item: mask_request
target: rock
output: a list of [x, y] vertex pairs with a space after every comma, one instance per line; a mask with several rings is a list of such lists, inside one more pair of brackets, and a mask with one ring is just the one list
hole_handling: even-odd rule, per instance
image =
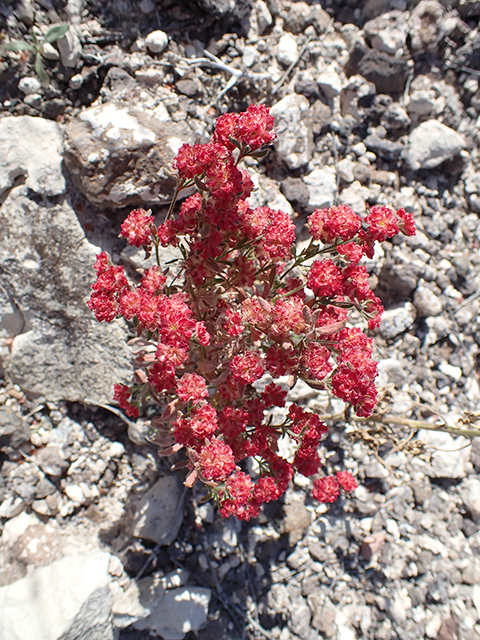
[[408, 31], [408, 25], [405, 13], [406, 12], [396, 10], [385, 13], [376, 18], [365, 23], [364, 28], [365, 34], [375, 49], [389, 54], [396, 55], [402, 50], [406, 43], [406, 39]]
[[26, 186], [37, 194], [50, 196], [62, 194], [65, 189], [65, 181], [62, 171], [62, 134], [58, 123], [30, 116], [19, 116], [17, 117], [6, 117], [0, 120], [0, 194], [12, 187], [18, 178], [24, 177]]
[[309, 192], [304, 182], [299, 178], [294, 178], [290, 176], [281, 181], [280, 186], [281, 191], [286, 198], [295, 210], [295, 208], [303, 209], [307, 206], [309, 199]]
[[36, 637], [45, 640], [76, 640], [81, 637], [93, 640], [113, 640], [111, 613], [112, 598], [109, 586], [108, 566], [111, 555], [107, 553], [97, 552], [67, 556], [47, 566], [38, 568], [27, 576], [7, 586], [0, 587], [0, 615], [2, 622], [0, 633], [0, 640], [31, 640]]
[[227, 21], [240, 20], [247, 17], [252, 8], [252, 0], [195, 0], [197, 4], [209, 14], [213, 15], [214, 17], [226, 19]]
[[326, 126], [330, 124], [332, 116], [332, 112], [329, 106], [320, 100], [316, 100], [311, 106], [309, 110], [309, 119], [311, 123], [311, 130], [314, 135], [319, 135]]
[[196, 633], [205, 624], [207, 617], [209, 604], [211, 597], [211, 591], [205, 588], [189, 586], [168, 590], [160, 601], [153, 605], [150, 615], [134, 624], [135, 629], [141, 630], [146, 629], [159, 635], [165, 640], [182, 640], [189, 631]]
[[467, 464], [470, 457], [471, 445], [467, 439], [461, 436], [453, 438], [450, 434], [438, 431], [420, 430], [417, 435], [418, 439], [430, 446], [430, 451], [433, 451], [430, 464], [426, 466], [425, 472], [429, 477], [438, 478], [462, 478], [465, 473]]
[[415, 320], [416, 316], [416, 312], [415, 308], [411, 303], [407, 302], [402, 306], [390, 309], [387, 309], [383, 315], [380, 330], [381, 335], [386, 339], [391, 339], [409, 329]]
[[86, 110], [69, 122], [66, 128], [66, 138], [65, 161], [75, 184], [92, 204], [105, 207], [146, 206], [151, 202], [165, 202], [170, 198], [175, 184], [171, 164], [179, 147], [185, 142], [192, 142], [192, 132], [185, 124], [163, 122], [137, 107], [107, 103]]
[[151, 540], [157, 544], [170, 545], [175, 539], [183, 519], [183, 495], [176, 478], [172, 476], [165, 476], [157, 481], [140, 500], [137, 509], [133, 533], [135, 537]]
[[444, 13], [444, 9], [440, 3], [435, 0], [421, 0], [413, 10], [409, 20], [409, 32], [411, 44], [411, 48], [416, 52], [421, 51], [435, 51], [439, 42], [443, 36], [442, 23], [442, 18]]
[[80, 74], [76, 74], [70, 78], [69, 83], [69, 87], [73, 90], [78, 90], [82, 85], [84, 80], [82, 75]]
[[74, 212], [67, 202], [39, 204], [27, 197], [27, 185], [14, 188], [0, 210], [0, 237], [9, 238], [9, 242], [0, 244], [1, 284], [28, 322], [13, 340], [10, 353], [3, 363], [8, 379], [17, 382], [28, 396], [52, 400], [83, 400], [88, 397], [100, 402], [110, 402], [114, 383], [129, 378], [131, 374], [130, 353], [126, 344], [127, 336], [125, 324], [117, 320], [110, 324], [97, 322], [86, 307], [94, 275], [92, 266], [99, 249], [88, 242]]
[[17, 448], [24, 443], [30, 440], [30, 429], [28, 423], [17, 413], [7, 406], [0, 406], [0, 450], [6, 446]]
[[342, 190], [339, 199], [341, 203], [346, 204], [352, 208], [352, 210], [361, 215], [365, 213], [365, 204], [370, 195], [369, 189], [361, 185], [359, 181], [354, 181], [350, 186]]
[[434, 119], [430, 119], [422, 123], [411, 132], [409, 136], [408, 146], [403, 155], [413, 170], [436, 168], [445, 161], [457, 156], [466, 145], [464, 136]]
[[355, 180], [354, 171], [355, 165], [354, 161], [350, 158], [344, 158], [337, 163], [337, 169], [339, 178], [345, 182], [351, 183]]
[[296, 40], [291, 34], [287, 33], [280, 37], [277, 47], [277, 58], [280, 63], [287, 67], [296, 61], [298, 57], [298, 49], [297, 45]]
[[433, 293], [430, 289], [423, 285], [419, 285], [415, 291], [413, 301], [413, 303], [416, 308], [419, 315], [424, 317], [429, 316], [437, 316], [443, 311], [443, 305], [441, 299]]
[[307, 186], [309, 192], [308, 211], [310, 212], [316, 209], [320, 209], [329, 207], [334, 205], [337, 189], [335, 168], [328, 166], [315, 169], [303, 178], [303, 180]]
[[327, 98], [332, 99], [336, 96], [339, 95], [342, 89], [342, 80], [336, 63], [332, 62], [316, 76], [316, 80], [319, 87], [320, 87]]
[[41, 90], [41, 82], [35, 77], [24, 77], [19, 81], [18, 86], [19, 90], [23, 92], [26, 96], [37, 93]]
[[404, 145], [400, 142], [396, 141], [392, 141], [372, 133], [365, 137], [364, 142], [369, 151], [373, 151], [376, 155], [389, 160], [394, 160], [400, 157], [404, 149]]
[[311, 623], [312, 627], [329, 638], [335, 637], [336, 633], [335, 619], [337, 611], [336, 607], [327, 596], [316, 593], [308, 595], [307, 600], [308, 604], [312, 612], [313, 618]]
[[352, 53], [346, 69], [347, 76], [359, 74], [369, 81], [375, 84], [378, 93], [401, 93], [404, 89], [409, 69], [408, 60], [403, 57], [398, 57], [373, 49], [357, 46]]
[[309, 103], [306, 97], [296, 94], [289, 94], [272, 106], [270, 112], [275, 118], [276, 129], [278, 136], [274, 143], [275, 148], [280, 158], [285, 161], [290, 169], [297, 169], [308, 163], [311, 157], [313, 145], [313, 139], [312, 132], [303, 120], [302, 114], [306, 113], [309, 108]]
[[60, 59], [59, 51], [51, 44], [45, 41], [41, 46], [41, 52], [43, 57], [49, 60], [56, 61]]
[[470, 512], [471, 518], [475, 523], [480, 524], [480, 480], [477, 478], [469, 478], [461, 483], [458, 489], [460, 495], [467, 510]]
[[289, 540], [289, 544], [292, 548], [301, 540], [311, 523], [311, 515], [305, 506], [304, 499], [290, 490], [287, 494], [284, 510], [285, 516], [282, 525], [283, 531], [288, 534]]
[[56, 44], [57, 44], [60, 54], [62, 63], [66, 68], [76, 68], [80, 60], [82, 53], [82, 46], [75, 28], [71, 24], [69, 29], [64, 36], [57, 40]]
[[150, 32], [145, 39], [145, 43], [148, 49], [153, 53], [160, 53], [164, 51], [168, 45], [168, 35], [164, 32], [160, 30]]

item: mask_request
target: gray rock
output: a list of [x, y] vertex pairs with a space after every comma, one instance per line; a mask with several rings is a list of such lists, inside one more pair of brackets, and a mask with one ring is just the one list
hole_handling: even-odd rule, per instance
[[75, 184], [93, 204], [105, 207], [139, 206], [168, 201], [173, 191], [175, 183], [171, 164], [179, 147], [186, 142], [192, 142], [192, 131], [184, 124], [170, 122], [166, 124], [139, 108], [122, 104], [107, 103], [86, 110], [69, 122], [66, 129], [66, 144], [65, 161]]
[[197, 4], [208, 13], [216, 17], [221, 17], [229, 21], [234, 20], [241, 20], [248, 15], [252, 7], [252, 0], [196, 0]]
[[414, 170], [435, 168], [445, 161], [458, 155], [461, 150], [465, 148], [466, 144], [464, 136], [434, 119], [422, 123], [410, 133], [408, 145], [404, 153], [405, 158], [412, 169]]
[[411, 303], [407, 302], [402, 306], [386, 310], [383, 315], [380, 330], [381, 335], [386, 339], [391, 339], [409, 329], [415, 320], [416, 316], [416, 312], [415, 308]]
[[358, 74], [370, 82], [374, 83], [378, 93], [398, 93], [403, 91], [408, 74], [409, 69], [408, 60], [404, 57], [397, 57], [377, 50], [366, 47], [359, 46], [354, 49], [351, 55], [346, 71], [348, 76]]
[[183, 519], [183, 498], [182, 491], [177, 480], [174, 476], [166, 476], [158, 480], [141, 499], [137, 507], [133, 536], [150, 540], [158, 544], [169, 545], [175, 540]]
[[26, 185], [13, 189], [0, 210], [0, 236], [10, 240], [0, 245], [1, 285], [23, 315], [24, 325], [19, 334], [14, 337], [9, 357], [3, 364], [7, 376], [19, 384], [28, 395], [56, 400], [84, 400], [86, 396], [101, 402], [110, 402], [114, 383], [129, 378], [131, 374], [130, 353], [126, 345], [127, 334], [124, 322], [98, 323], [86, 306], [94, 276], [92, 265], [99, 250], [87, 241], [74, 212], [66, 202], [41, 206], [26, 197]]
[[7, 406], [0, 406], [0, 449], [6, 446], [9, 446], [15, 448], [28, 441], [30, 436], [30, 430], [27, 422], [17, 413]]
[[60, 54], [62, 63], [66, 68], [76, 68], [80, 60], [82, 53], [82, 46], [78, 35], [76, 29], [72, 24], [70, 28], [63, 37], [58, 40], [56, 44], [57, 44]]
[[165, 594], [156, 605], [149, 616], [135, 623], [134, 627], [140, 630], [147, 629], [160, 635], [165, 640], [182, 640], [189, 631], [197, 632], [206, 622], [211, 594], [210, 589], [191, 586], [186, 586], [169, 590]]
[[276, 129], [278, 136], [274, 144], [277, 152], [281, 159], [285, 161], [289, 168], [293, 169], [297, 169], [309, 162], [313, 147], [313, 138], [312, 133], [303, 120], [301, 116], [309, 110], [309, 103], [306, 97], [298, 94], [289, 94], [272, 106], [270, 113], [275, 117]]
[[77, 640], [82, 637], [91, 640], [113, 640], [111, 613], [112, 598], [109, 586], [108, 566], [111, 555], [106, 553], [97, 552], [67, 556], [47, 566], [38, 568], [27, 576], [9, 585], [0, 588], [0, 640], [31, 640], [35, 639], [50, 640]]
[[11, 188], [17, 179], [21, 177], [25, 177], [25, 184], [34, 192], [43, 195], [59, 195], [65, 191], [65, 181], [62, 171], [62, 134], [59, 125], [52, 121], [30, 116], [19, 116], [17, 117], [7, 117], [0, 120], [0, 194]]

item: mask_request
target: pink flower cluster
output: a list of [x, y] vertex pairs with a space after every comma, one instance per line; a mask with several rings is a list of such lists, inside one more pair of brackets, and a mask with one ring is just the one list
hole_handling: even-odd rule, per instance
[[[221, 515], [248, 519], [257, 515], [263, 503], [281, 497], [295, 472], [314, 478], [312, 496], [323, 502], [333, 502], [344, 491], [356, 489], [356, 482], [346, 470], [324, 478], [318, 448], [327, 428], [317, 415], [287, 400], [287, 391], [300, 379], [316, 389], [325, 389], [352, 406], [359, 416], [370, 416], [375, 405], [377, 364], [372, 358], [372, 341], [359, 327], [347, 327], [349, 308], [362, 312], [371, 330], [379, 326], [383, 307], [369, 286], [367, 268], [359, 261], [373, 256], [375, 244], [402, 232], [410, 236], [416, 232], [412, 217], [402, 209], [396, 212], [384, 206], [372, 207], [363, 220], [346, 205], [315, 211], [307, 218], [312, 241], [300, 254], [295, 249], [295, 227], [287, 214], [267, 207], [250, 208], [248, 200], [253, 184], [247, 172], [238, 168], [241, 158], [253, 156], [274, 140], [273, 119], [266, 107], [251, 105], [245, 113], [220, 116], [210, 143], [181, 146], [173, 166], [177, 172], [177, 192], [195, 185], [199, 191], [184, 200], [176, 218], [170, 215], [157, 227], [151, 214], [141, 209], [133, 211], [122, 224], [121, 234], [131, 245], [144, 248], [147, 257], [155, 253], [158, 264], [145, 270], [137, 283], [128, 280], [122, 266], [114, 266], [103, 251], [95, 263], [97, 278], [88, 305], [99, 321], [109, 322], [120, 316], [131, 322], [137, 333], [134, 385], [116, 385], [114, 398], [127, 415], [134, 418], [159, 407], [152, 419], [164, 456], [183, 447], [190, 472], [186, 481], [189, 486], [199, 477], [219, 504]], [[162, 248], [170, 245], [181, 249], [180, 274], [174, 278], [161, 262]], [[287, 437], [296, 449], [291, 463], [279, 455], [279, 439]], [[256, 461], [256, 471], [249, 475], [241, 463], [250, 457]], [[272, 420], [274, 406], [283, 411], [283, 420]]]

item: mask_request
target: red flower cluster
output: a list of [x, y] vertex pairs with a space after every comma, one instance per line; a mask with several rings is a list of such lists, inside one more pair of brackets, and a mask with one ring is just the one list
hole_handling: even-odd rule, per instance
[[[114, 398], [129, 417], [135, 418], [151, 404], [162, 408], [151, 422], [160, 429], [163, 455], [184, 448], [190, 473], [186, 481], [190, 486], [196, 476], [203, 481], [219, 505], [221, 515], [248, 519], [257, 516], [262, 504], [283, 495], [295, 471], [308, 477], [320, 474], [322, 465], [317, 449], [328, 428], [316, 414], [288, 401], [287, 391], [300, 379], [316, 389], [326, 389], [352, 406], [359, 416], [371, 415], [376, 401], [375, 379], [377, 374], [372, 341], [358, 328], [347, 327], [349, 307], [362, 312], [371, 329], [379, 325], [383, 307], [370, 288], [367, 269], [360, 261], [373, 256], [375, 244], [400, 232], [410, 235], [416, 233], [412, 217], [402, 209], [395, 213], [386, 207], [372, 207], [363, 220], [346, 205], [314, 211], [307, 220], [313, 242], [298, 255], [294, 249], [295, 227], [287, 214], [267, 207], [249, 208], [248, 200], [253, 184], [247, 172], [239, 169], [239, 161], [274, 140], [273, 119], [266, 106], [251, 105], [244, 113], [220, 116], [210, 143], [181, 146], [174, 163], [178, 182], [176, 191], [197, 185], [199, 191], [184, 200], [176, 218], [173, 203], [166, 221], [156, 227], [153, 216], [141, 209], [133, 211], [122, 224], [121, 235], [131, 244], [157, 256], [157, 265], [146, 270], [136, 283], [128, 282], [122, 266], [114, 266], [103, 251], [95, 262], [97, 277], [89, 303], [99, 321], [111, 322], [118, 316], [131, 322], [138, 335], [135, 358], [135, 386], [116, 385]], [[312, 495], [322, 502], [333, 502], [344, 491], [356, 489], [356, 482], [347, 471], [314, 480]], [[161, 261], [162, 248], [171, 245], [181, 249], [180, 273], [174, 277]], [[279, 456], [279, 440], [287, 436], [296, 448], [292, 463]], [[251, 475], [241, 466], [247, 458], [255, 458], [259, 470]], [[284, 420], [272, 420], [273, 407], [284, 407]]]

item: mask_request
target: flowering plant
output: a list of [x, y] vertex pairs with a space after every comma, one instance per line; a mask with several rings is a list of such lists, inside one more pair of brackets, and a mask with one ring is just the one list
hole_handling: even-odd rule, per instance
[[[375, 244], [400, 233], [415, 234], [413, 218], [402, 209], [395, 213], [385, 206], [373, 206], [363, 220], [346, 205], [315, 211], [307, 218], [311, 241], [302, 251], [296, 250], [294, 225], [287, 214], [265, 206], [251, 209], [247, 201], [254, 185], [247, 172], [238, 167], [244, 157], [261, 157], [275, 137], [273, 118], [266, 107], [251, 105], [244, 113], [219, 116], [209, 144], [182, 145], [174, 162], [178, 185], [165, 222], [156, 227], [153, 216], [141, 209], [134, 210], [123, 223], [121, 234], [131, 245], [145, 248], [146, 258], [155, 253], [157, 265], [145, 269], [138, 284], [129, 283], [122, 266], [113, 266], [104, 251], [95, 262], [97, 277], [89, 303], [98, 320], [109, 322], [120, 316], [131, 322], [136, 331], [135, 382], [131, 386], [116, 384], [114, 398], [129, 417], [136, 417], [151, 404], [163, 408], [151, 420], [162, 455], [169, 455], [183, 447], [190, 472], [185, 483], [191, 486], [197, 477], [206, 484], [224, 516], [234, 515], [246, 520], [257, 515], [262, 504], [283, 495], [295, 471], [309, 477], [320, 475], [319, 442], [328, 429], [319, 416], [287, 401], [287, 391], [300, 379], [315, 389], [324, 389], [350, 404], [358, 416], [370, 416], [375, 405], [377, 364], [372, 358], [372, 340], [360, 328], [347, 326], [349, 312], [355, 309], [364, 316], [371, 330], [379, 326], [383, 307], [369, 287], [367, 270], [360, 260], [373, 257]], [[349, 471], [339, 471], [336, 476], [316, 477], [311, 495], [323, 502], [335, 502], [341, 490], [350, 491], [358, 486]], [[161, 260], [161, 247], [178, 247], [183, 257], [176, 275]], [[296, 450], [291, 462], [279, 455], [279, 439], [289, 437]], [[198, 191], [183, 201], [177, 219], [172, 216], [179, 191], [193, 187]], [[239, 464], [249, 458], [257, 462], [248, 474]]]

